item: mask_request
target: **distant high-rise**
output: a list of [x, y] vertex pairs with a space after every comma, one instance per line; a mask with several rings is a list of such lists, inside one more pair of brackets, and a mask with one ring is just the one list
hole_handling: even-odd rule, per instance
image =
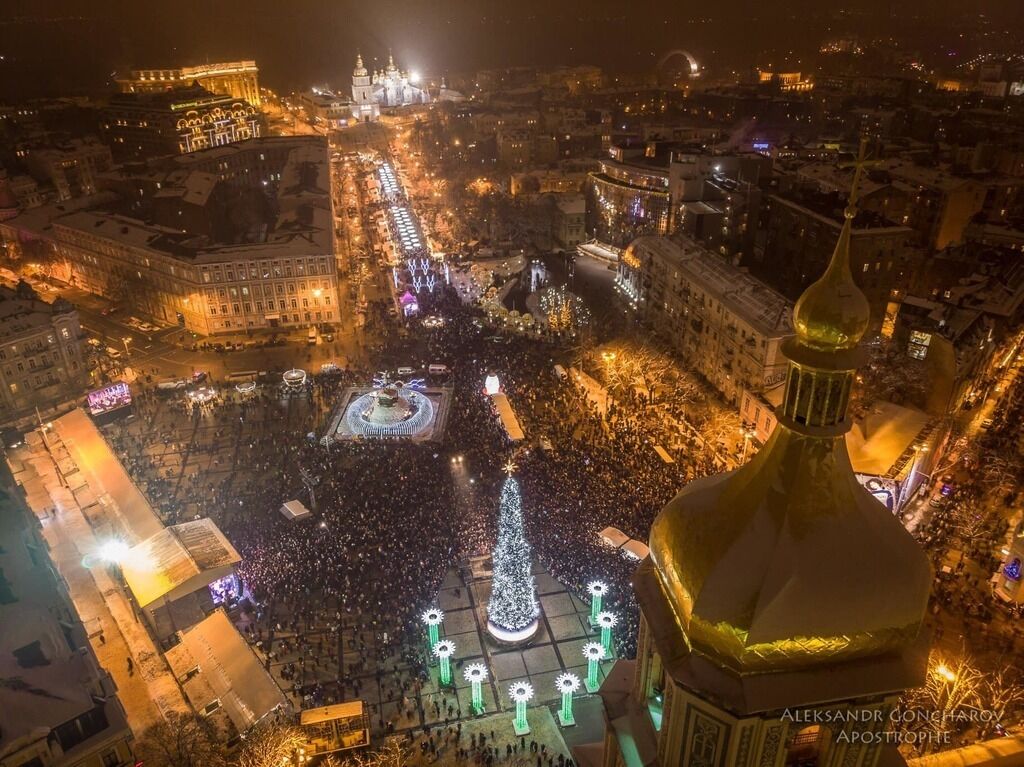
[[131, 70], [126, 77], [116, 80], [123, 93], [153, 93], [190, 85], [194, 82], [214, 93], [244, 100], [255, 106], [260, 106], [261, 102], [256, 61], [244, 60], [167, 69], [147, 69]]

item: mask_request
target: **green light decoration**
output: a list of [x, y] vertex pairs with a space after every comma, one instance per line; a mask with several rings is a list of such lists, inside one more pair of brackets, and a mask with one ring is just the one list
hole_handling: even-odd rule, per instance
[[422, 613], [421, 619], [427, 625], [428, 641], [428, 645], [432, 650], [439, 641], [439, 627], [443, 621], [444, 615], [440, 609], [436, 608], [430, 608]]
[[526, 710], [528, 701], [532, 699], [534, 694], [534, 689], [530, 683], [524, 681], [520, 681], [512, 684], [509, 689], [509, 696], [515, 703], [516, 713], [513, 725], [515, 733], [519, 737], [530, 733], [530, 729], [527, 717]]
[[439, 660], [440, 665], [439, 674], [439, 681], [441, 686], [449, 686], [452, 682], [450, 658], [453, 656], [456, 648], [455, 644], [452, 640], [446, 639], [436, 643], [433, 648], [433, 653]]
[[618, 622], [618, 618], [614, 613], [607, 611], [603, 611], [597, 615], [597, 624], [601, 630], [601, 644], [604, 650], [605, 657], [611, 657], [611, 630]]
[[591, 607], [590, 618], [591, 624], [596, 624], [598, 615], [602, 609], [602, 599], [608, 590], [608, 585], [601, 581], [592, 581], [587, 587], [591, 597]]
[[559, 723], [563, 727], [575, 726], [572, 706], [573, 694], [580, 688], [581, 684], [580, 679], [575, 675], [567, 672], [561, 674], [556, 678], [555, 683], [556, 689], [561, 693], [561, 707], [558, 714]]
[[588, 693], [596, 693], [600, 686], [598, 675], [599, 673], [599, 663], [605, 656], [605, 651], [603, 645], [597, 642], [589, 642], [582, 647], [583, 654], [588, 662], [588, 673], [585, 685]]
[[475, 715], [479, 715], [483, 713], [484, 709], [482, 693], [482, 682], [486, 680], [488, 675], [486, 667], [481, 663], [471, 663], [466, 666], [464, 670], [464, 678], [471, 684], [472, 702], [472, 709]]

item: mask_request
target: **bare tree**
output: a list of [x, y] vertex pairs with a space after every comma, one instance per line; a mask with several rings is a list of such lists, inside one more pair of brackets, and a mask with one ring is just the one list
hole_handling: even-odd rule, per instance
[[278, 767], [292, 756], [306, 744], [302, 732], [294, 726], [269, 723], [260, 726], [248, 735], [238, 758], [238, 767]]
[[980, 736], [984, 738], [994, 734], [997, 723], [1007, 726], [1014, 713], [1024, 705], [1024, 684], [1020, 673], [1014, 667], [1003, 666], [984, 675], [981, 685], [980, 697], [983, 708], [993, 714], [990, 721], [982, 722]]
[[699, 432], [709, 447], [714, 448], [720, 445], [731, 446], [740, 436], [741, 420], [739, 414], [730, 409], [720, 408], [715, 408], [710, 411], [702, 422], [697, 427]]
[[151, 727], [143, 733], [136, 746], [136, 756], [149, 767], [220, 767], [228, 763], [223, 745], [224, 738], [210, 719], [196, 714], [171, 711], [164, 720]]
[[934, 650], [929, 658], [924, 686], [909, 691], [904, 695], [901, 707], [908, 715], [898, 718], [905, 732], [928, 736], [913, 742], [918, 753], [936, 750], [935, 746], [942, 743], [952, 743], [956, 724], [963, 719], [959, 715], [979, 708], [981, 704], [980, 694], [985, 677], [969, 655], [945, 656]]
[[992, 512], [980, 503], [978, 498], [967, 497], [958, 497], [948, 509], [946, 514], [953, 524], [957, 535], [965, 541], [973, 541], [985, 535], [990, 531], [992, 523]]
[[347, 761], [354, 767], [405, 767], [409, 762], [409, 752], [402, 744], [401, 739], [397, 737], [391, 737], [386, 740], [381, 748], [376, 751], [370, 751], [352, 754]]

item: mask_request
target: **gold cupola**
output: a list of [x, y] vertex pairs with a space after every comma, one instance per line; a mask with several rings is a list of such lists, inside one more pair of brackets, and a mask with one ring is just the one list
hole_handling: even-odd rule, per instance
[[[871, 321], [867, 301], [853, 280], [849, 265], [849, 246], [856, 199], [851, 192], [842, 230], [827, 271], [801, 296], [794, 309], [795, 336], [782, 346], [790, 364], [777, 426], [764, 448], [748, 463], [734, 471], [694, 481], [665, 506], [654, 521], [650, 536], [651, 564], [638, 570], [637, 587], [642, 609], [670, 613], [689, 659], [703, 658], [701, 668], [720, 668], [740, 679], [778, 672], [806, 674], [810, 669], [863, 663], [865, 658], [897, 657], [918, 644], [932, 579], [928, 558], [897, 518], [862, 487], [853, 473], [844, 436], [849, 427], [847, 410], [856, 367], [861, 359], [857, 345]], [[878, 687], [913, 679], [918, 671], [907, 664], [906, 679], [887, 678]], [[862, 156], [855, 175], [854, 190], [864, 164]], [[641, 588], [647, 578], [659, 588]]]

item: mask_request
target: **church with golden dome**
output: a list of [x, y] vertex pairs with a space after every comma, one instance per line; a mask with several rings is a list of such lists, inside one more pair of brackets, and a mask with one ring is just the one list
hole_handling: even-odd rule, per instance
[[923, 626], [933, 576], [927, 557], [902, 524], [860, 485], [852, 470], [844, 436], [849, 427], [848, 404], [856, 370], [863, 360], [858, 344], [869, 325], [869, 306], [849, 271], [849, 245], [856, 201], [853, 193], [829, 268], [802, 296], [793, 310], [796, 335], [783, 346], [789, 369], [777, 427], [765, 446], [746, 466], [692, 482], [660, 511], [650, 531], [650, 554], [634, 575], [634, 590], [642, 612], [636, 661], [618, 661], [600, 689], [605, 715], [604, 767], [792, 767], [864, 767], [901, 762], [886, 732], [901, 692], [924, 683], [929, 637]]

